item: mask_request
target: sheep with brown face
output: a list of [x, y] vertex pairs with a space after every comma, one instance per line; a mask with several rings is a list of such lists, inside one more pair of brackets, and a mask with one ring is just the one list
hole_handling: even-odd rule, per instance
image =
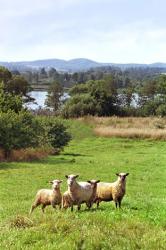
[[97, 183], [100, 181], [91, 180], [93, 181], [83, 182], [77, 182], [76, 178], [78, 178], [78, 175], [67, 175], [66, 178], [67, 178], [68, 190], [63, 194], [62, 201], [62, 207], [65, 208], [71, 207], [72, 212], [73, 210], [73, 206], [76, 205], [77, 205], [79, 211], [82, 203], [86, 203], [86, 205], [90, 208], [92, 205], [95, 199], [96, 195], [96, 191]]
[[97, 186], [100, 181], [101, 180], [89, 180], [86, 182], [90, 183], [91, 186], [93, 190], [91, 197], [88, 203], [86, 203], [89, 209], [90, 208], [91, 208], [93, 204], [94, 203], [97, 196]]
[[61, 203], [62, 197], [60, 189], [60, 183], [63, 181], [61, 180], [54, 180], [49, 183], [52, 184], [52, 189], [41, 189], [37, 192], [35, 200], [31, 208], [30, 213], [31, 214], [36, 207], [40, 205], [42, 205], [42, 211], [44, 212], [45, 207], [49, 205], [52, 205], [53, 208], [55, 208], [57, 204], [61, 209]]
[[128, 173], [117, 173], [118, 178], [117, 181], [116, 181], [112, 183], [100, 182], [97, 186], [97, 192], [95, 202], [97, 203], [97, 207], [98, 207], [100, 202], [102, 201], [106, 201], [106, 202], [114, 200], [116, 207], [117, 208], [119, 204], [119, 209], [121, 206], [121, 202], [125, 194], [126, 190], [126, 177], [130, 174]]

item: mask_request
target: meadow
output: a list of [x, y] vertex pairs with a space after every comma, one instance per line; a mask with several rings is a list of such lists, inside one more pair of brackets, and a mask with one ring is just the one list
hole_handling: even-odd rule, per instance
[[[166, 249], [166, 156], [166, 142], [158, 140], [120, 138], [98, 137], [94, 132], [94, 121], [91, 123], [80, 120], [66, 121], [73, 136], [73, 140], [71, 142], [59, 156], [49, 156], [48, 158], [32, 162], [20, 162], [0, 163], [0, 249], [47, 249], [51, 250], [60, 249], [64, 250], [83, 249], [104, 249], [123, 250], [138, 249], [151, 250]], [[75, 173], [80, 175], [79, 180], [97, 179], [110, 182], [116, 180], [115, 172], [129, 172], [127, 179], [126, 194], [122, 202], [122, 210], [116, 209], [113, 202], [101, 203], [100, 208], [96, 210], [96, 204], [89, 212], [83, 204], [80, 212], [75, 209], [73, 213], [70, 210], [64, 211], [55, 210], [50, 207], [46, 208], [45, 214], [42, 214], [41, 209], [38, 207], [30, 217], [28, 213], [35, 196], [37, 190], [41, 188], [50, 188], [49, 181], [57, 178], [63, 180], [62, 187], [63, 192], [67, 189], [66, 181], [64, 176], [67, 174]]]

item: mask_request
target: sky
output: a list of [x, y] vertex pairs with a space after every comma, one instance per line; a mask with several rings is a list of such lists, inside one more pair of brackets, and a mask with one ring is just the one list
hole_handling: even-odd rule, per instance
[[99, 62], [116, 63], [143, 63], [166, 62], [166, 0], [30, 0], [26, 1], [22, 0], [0, 0], [0, 61], [17, 61], [55, 58], [69, 60], [75, 58], [88, 58]]

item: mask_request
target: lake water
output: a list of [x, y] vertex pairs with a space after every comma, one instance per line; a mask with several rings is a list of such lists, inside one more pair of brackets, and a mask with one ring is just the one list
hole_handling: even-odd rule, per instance
[[33, 91], [29, 93], [32, 98], [35, 98], [35, 102], [33, 103], [28, 104], [27, 107], [31, 109], [37, 109], [41, 107], [41, 108], [45, 108], [46, 106], [45, 107], [45, 102], [47, 95], [48, 92], [46, 91]]
[[[29, 93], [30, 96], [36, 100], [34, 101], [36, 102], [27, 104], [27, 106], [29, 109], [33, 109], [34, 110], [40, 108], [46, 108], [45, 103], [45, 101], [47, 97], [48, 92], [46, 91], [33, 91]], [[64, 93], [63, 97], [60, 99], [64, 100], [69, 98], [69, 97], [68, 93]]]
[[[34, 110], [40, 108], [46, 108], [45, 103], [46, 97], [47, 99], [47, 93], [49, 92], [45, 91], [32, 91], [31, 93], [30, 91], [30, 96], [34, 98], [35, 98], [35, 102], [33, 103], [28, 104], [27, 107]], [[134, 108], [135, 106], [136, 108], [138, 99], [138, 95], [136, 92], [133, 97], [133, 99], [131, 104]], [[62, 96], [62, 100], [68, 99], [69, 97], [68, 93], [64, 93], [63, 98]]]

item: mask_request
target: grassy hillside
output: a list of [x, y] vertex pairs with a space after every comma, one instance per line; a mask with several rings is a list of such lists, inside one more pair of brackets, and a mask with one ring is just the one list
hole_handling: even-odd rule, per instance
[[[0, 163], [0, 249], [47, 249], [51, 250], [60, 249], [120, 249], [143, 249], [148, 250], [165, 249], [166, 241], [166, 159], [166, 143], [162, 141], [133, 140], [125, 139], [95, 137], [89, 125], [84, 124], [80, 121], [67, 121], [73, 136], [73, 140], [60, 156], [53, 156], [39, 162], [27, 163]], [[62, 186], [64, 192], [66, 188], [65, 174], [76, 173], [80, 175], [80, 180], [94, 179], [96, 178], [102, 181], [115, 181], [115, 172], [129, 172], [130, 174], [127, 178], [127, 193], [122, 202], [122, 210], [115, 210], [114, 203], [101, 203], [100, 207], [97, 211], [95, 204], [90, 212], [83, 205], [80, 212], [77, 212], [53, 210], [51, 207], [47, 207], [44, 216], [41, 212], [41, 208], [37, 208], [30, 218], [28, 214], [31, 204], [38, 189], [45, 187], [49, 187], [48, 181], [57, 178], [65, 180]]]

